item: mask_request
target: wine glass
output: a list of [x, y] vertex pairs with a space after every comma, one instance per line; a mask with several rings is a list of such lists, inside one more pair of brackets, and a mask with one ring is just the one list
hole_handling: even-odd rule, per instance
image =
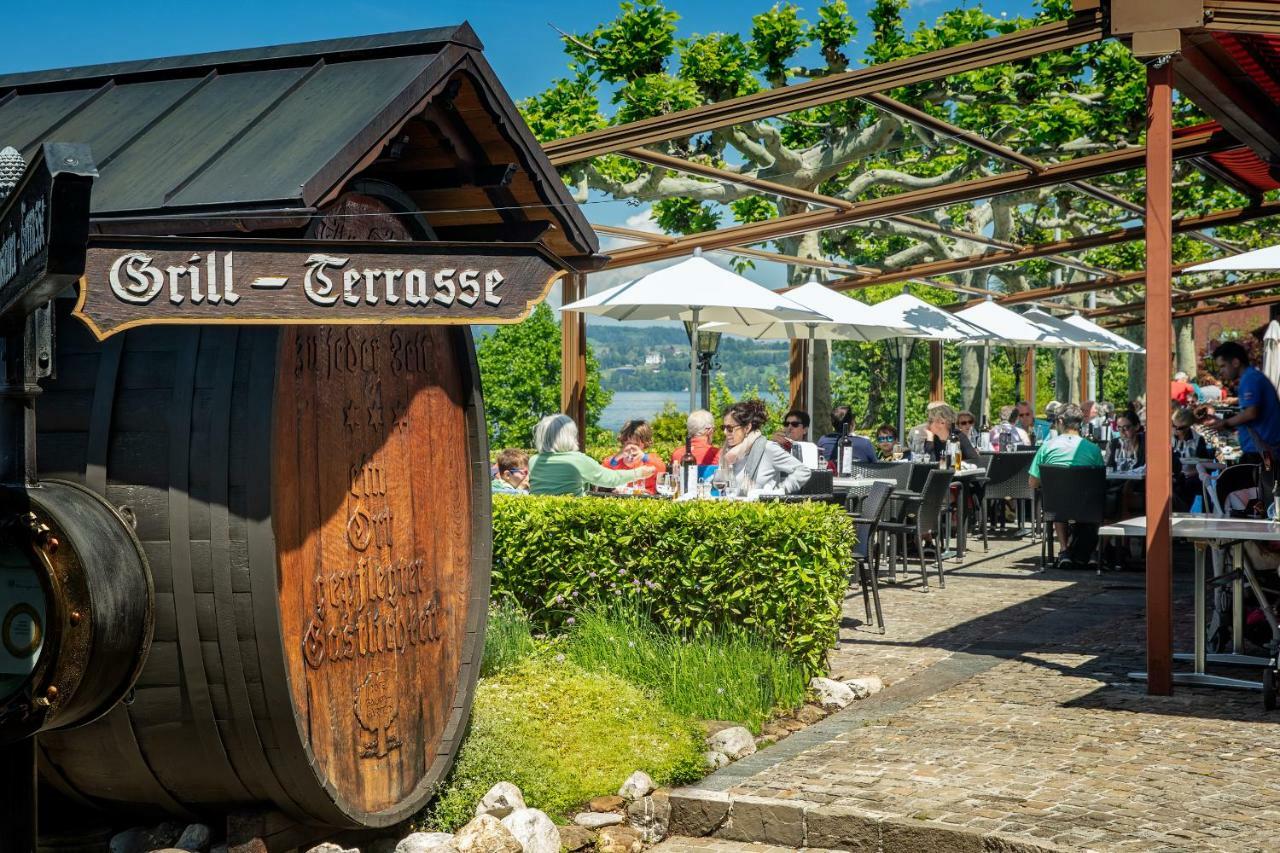
[[657, 494], [662, 497], [668, 498], [673, 496], [675, 489], [672, 474], [668, 473], [664, 473], [659, 476], [657, 483]]
[[713, 474], [711, 480], [711, 487], [715, 490], [723, 497], [731, 480], [730, 473], [725, 466], [719, 466]]

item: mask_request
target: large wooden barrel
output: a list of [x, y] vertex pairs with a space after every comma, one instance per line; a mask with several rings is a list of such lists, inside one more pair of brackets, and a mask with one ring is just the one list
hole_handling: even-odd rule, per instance
[[156, 602], [154, 643], [133, 693], [104, 718], [85, 727], [40, 736], [43, 781], [76, 800], [118, 811], [144, 809], [193, 816], [249, 804], [269, 804], [308, 824], [384, 827], [421, 809], [451, 762], [467, 719], [482, 648], [490, 564], [490, 512], [486, 439], [470, 331], [451, 327], [182, 327], [134, 329], [98, 344], [64, 312], [59, 325], [57, 376], [37, 403], [41, 476], [78, 481], [101, 495], [134, 523], [153, 570]]

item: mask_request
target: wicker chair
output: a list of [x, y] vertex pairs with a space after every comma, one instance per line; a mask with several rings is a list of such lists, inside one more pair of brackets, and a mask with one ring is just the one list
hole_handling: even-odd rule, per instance
[[878, 585], [878, 574], [880, 549], [876, 541], [879, 533], [879, 527], [889, 506], [889, 499], [894, 487], [888, 483], [878, 482], [872, 485], [870, 493], [861, 502], [860, 508], [855, 510], [850, 500], [849, 511], [857, 525], [857, 541], [853, 554], [856, 565], [868, 625], [872, 620], [872, 603], [874, 600], [875, 620], [881, 634], [886, 632], [881, 606]]
[[914, 520], [882, 522], [881, 528], [891, 535], [899, 537], [902, 544], [902, 553], [905, 559], [908, 535], [914, 532], [923, 586], [926, 592], [929, 588], [924, 552], [925, 540], [933, 539], [936, 564], [940, 587], [945, 589], [945, 578], [941, 559], [943, 544], [942, 536], [944, 511], [946, 507], [953, 475], [951, 471], [930, 468], [927, 472], [924, 485], [918, 496], [908, 497], [905, 501], [908, 510], [915, 508]]
[[[1029, 471], [1031, 463], [1035, 456], [1034, 452], [1017, 451], [992, 455], [987, 471], [984, 504], [996, 501], [1002, 502], [1007, 499], [1015, 502], [1019, 532], [1023, 530], [1024, 521], [1023, 502], [1031, 502], [1033, 509], [1029, 517], [1034, 518], [1034, 503], [1036, 496], [1029, 482]], [[984, 505], [983, 512], [984, 523], [987, 519], [988, 509]], [[1003, 528], [1003, 514], [1000, 518]]]

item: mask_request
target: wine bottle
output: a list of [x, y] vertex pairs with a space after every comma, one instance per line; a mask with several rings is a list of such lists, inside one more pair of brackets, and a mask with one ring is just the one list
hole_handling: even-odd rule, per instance
[[848, 476], [852, 473], [853, 457], [853, 441], [849, 431], [849, 425], [846, 421], [842, 427], [842, 432], [837, 444], [837, 468], [840, 476]]
[[686, 494], [697, 493], [697, 463], [693, 456], [690, 437], [686, 436], [685, 453], [681, 461], [681, 491]]

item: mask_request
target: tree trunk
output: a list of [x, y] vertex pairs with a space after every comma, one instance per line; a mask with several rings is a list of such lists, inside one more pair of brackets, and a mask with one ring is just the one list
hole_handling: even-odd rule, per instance
[[1199, 371], [1198, 366], [1198, 357], [1194, 335], [1193, 319], [1188, 318], [1174, 321], [1175, 341], [1175, 370], [1186, 372], [1193, 380]]
[[1081, 364], [1078, 350], [1072, 349], [1063, 349], [1055, 352], [1055, 398], [1064, 403], [1070, 402], [1079, 403], [1084, 402], [1080, 397], [1081, 376], [1080, 372]]
[[[1128, 355], [1128, 376], [1127, 399], [1121, 403], [1125, 407], [1139, 396], [1145, 393], [1146, 377], [1146, 357], [1144, 353], [1135, 355]], [[1133, 326], [1120, 331], [1126, 338], [1142, 345], [1145, 339], [1145, 331], [1144, 326]]]
[[972, 412], [980, 424], [983, 418], [981, 410], [981, 383], [982, 373], [980, 362], [983, 348], [975, 346], [958, 347], [960, 360], [960, 390], [959, 409]]

